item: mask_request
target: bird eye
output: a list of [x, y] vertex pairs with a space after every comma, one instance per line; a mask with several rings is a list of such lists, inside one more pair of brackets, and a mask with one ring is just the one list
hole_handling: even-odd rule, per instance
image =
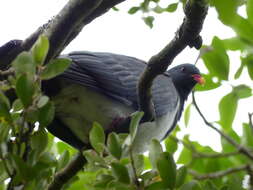
[[181, 67], [180, 71], [181, 70], [183, 73], [185, 71], [185, 67]]

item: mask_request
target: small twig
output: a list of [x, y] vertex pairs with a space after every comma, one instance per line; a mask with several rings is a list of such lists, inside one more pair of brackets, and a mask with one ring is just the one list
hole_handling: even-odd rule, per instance
[[252, 119], [253, 113], [248, 113], [249, 121], [250, 128], [252, 129], [253, 132], [253, 123]]
[[87, 161], [86, 160], [82, 153], [83, 152], [79, 152], [71, 162], [64, 168], [60, 171], [55, 174], [53, 181], [52, 181], [50, 185], [49, 183], [48, 190], [60, 190], [65, 183], [66, 183], [73, 177], [82, 169], [84, 165]]
[[14, 70], [13, 68], [10, 68], [7, 70], [2, 71], [4, 70], [0, 70], [0, 74], [1, 78], [3, 76], [13, 75], [15, 71]]
[[193, 104], [206, 125], [213, 129], [217, 132], [228, 142], [232, 145], [240, 152], [245, 155], [252, 160], [253, 160], [253, 155], [250, 150], [243, 146], [239, 144], [235, 141], [229, 136], [227, 135], [217, 128], [212, 124], [209, 122], [207, 120], [201, 111], [196, 102], [195, 96], [194, 93], [195, 95], [194, 91], [192, 94]]
[[238, 167], [232, 168], [230, 168], [226, 170], [210, 173], [204, 174], [200, 174], [197, 172], [193, 170], [189, 170], [189, 173], [194, 176], [195, 179], [200, 180], [211, 179], [223, 177], [230, 174], [242, 171], [246, 171], [247, 172], [249, 166], [247, 165], [243, 165]]

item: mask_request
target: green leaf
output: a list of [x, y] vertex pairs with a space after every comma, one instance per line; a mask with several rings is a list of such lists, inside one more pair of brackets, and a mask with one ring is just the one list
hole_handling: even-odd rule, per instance
[[27, 107], [32, 104], [34, 91], [35, 91], [34, 82], [30, 80], [27, 76], [27, 75], [24, 74], [19, 77], [16, 83], [16, 93], [19, 98], [25, 107]]
[[184, 112], [184, 120], [185, 126], [189, 126], [188, 125], [190, 119], [191, 105], [190, 103], [186, 108]]
[[23, 109], [23, 105], [20, 99], [17, 99], [13, 102], [12, 106], [13, 112], [15, 112], [19, 111]]
[[11, 156], [13, 163], [18, 175], [20, 175], [21, 178], [26, 181], [32, 180], [33, 176], [31, 169], [27, 163], [22, 160], [19, 156], [15, 155], [11, 155]]
[[39, 101], [37, 103], [38, 108], [41, 108], [47, 104], [49, 100], [49, 97], [47, 96], [41, 96], [39, 99]]
[[157, 168], [157, 160], [160, 154], [163, 152], [162, 147], [159, 141], [155, 139], [152, 139], [149, 149], [149, 157], [151, 164], [154, 169]]
[[233, 23], [235, 18], [238, 4], [237, 1], [231, 0], [222, 1], [218, 0], [212, 0], [211, 2], [215, 7], [218, 13], [219, 17], [219, 18], [223, 23], [228, 25]]
[[172, 154], [174, 154], [176, 151], [178, 147], [178, 143], [174, 140], [173, 141], [173, 137], [169, 136], [165, 139], [164, 144], [165, 142], [166, 151]]
[[54, 104], [51, 101], [46, 104], [46, 105], [39, 109], [39, 122], [41, 126], [45, 127], [49, 125], [52, 121], [54, 117], [55, 112], [55, 108]]
[[60, 155], [60, 157], [57, 162], [57, 171], [61, 170], [62, 169], [67, 165], [70, 159], [70, 156], [69, 151], [65, 150], [63, 153], [63, 154]]
[[227, 54], [224, 46], [222, 42], [218, 37], [214, 37], [212, 41], [212, 45], [211, 45], [213, 49], [212, 50], [207, 52], [202, 55], [202, 59], [203, 59], [205, 65], [209, 71], [210, 74], [214, 76], [216, 76], [221, 80], [228, 80], [229, 68], [229, 58]]
[[37, 40], [32, 48], [32, 52], [35, 62], [39, 64], [43, 64], [48, 52], [49, 48], [49, 41], [47, 37], [43, 35], [39, 36], [38, 40]]
[[236, 72], [234, 76], [234, 79], [237, 79], [241, 76], [244, 66], [242, 63]]
[[152, 10], [156, 13], [159, 14], [160, 14], [164, 12], [164, 9], [158, 5]]
[[114, 133], [110, 133], [108, 137], [107, 144], [108, 149], [111, 155], [113, 155], [115, 158], [120, 159], [122, 154], [122, 149], [119, 138], [117, 134], [113, 132]]
[[3, 92], [0, 89], [0, 118], [3, 117], [8, 120], [11, 120], [11, 116], [9, 111], [10, 107], [9, 99], [5, 96]]
[[225, 49], [230, 50], [234, 50], [232, 51], [239, 50], [244, 50], [247, 46], [247, 45], [240, 37], [236, 36], [237, 37], [234, 37], [222, 40], [222, 41], [224, 45]]
[[185, 164], [185, 165], [189, 163], [192, 159], [192, 155], [191, 151], [184, 147], [180, 154], [178, 159], [177, 162], [177, 163], [181, 164]]
[[0, 143], [2, 147], [1, 146], [1, 150], [3, 148], [5, 143], [6, 143], [8, 138], [10, 134], [10, 125], [5, 122], [0, 122]]
[[253, 26], [253, 0], [247, 0], [247, 4], [246, 8], [248, 19]]
[[96, 122], [94, 122], [92, 129], [90, 131], [89, 136], [90, 142], [92, 146], [98, 153], [102, 153], [104, 149], [105, 138], [104, 129]]
[[130, 130], [131, 142], [133, 142], [136, 136], [139, 124], [140, 121], [144, 114], [144, 112], [136, 112], [132, 114], [131, 115]]
[[222, 98], [219, 104], [220, 121], [219, 121], [222, 126], [223, 129], [227, 131], [228, 131], [231, 129], [232, 125], [236, 112], [238, 103], [238, 99], [235, 93], [230, 93], [228, 94]]
[[146, 190], [168, 190], [168, 188], [164, 186], [164, 183], [159, 181], [160, 182], [155, 182], [149, 185], [144, 189]]
[[13, 66], [15, 70], [16, 75], [19, 77], [20, 75], [27, 74], [30, 76], [33, 76], [35, 73], [36, 69], [36, 65], [30, 52], [23, 52], [19, 54], [12, 63]]
[[234, 92], [238, 99], [240, 99], [247, 98], [251, 96], [252, 95], [252, 91], [251, 88], [245, 85], [239, 85], [233, 88], [233, 94]]
[[144, 155], [138, 154], [140, 155], [134, 155], [134, 165], [136, 170], [137, 176], [141, 175], [143, 173], [144, 169]]
[[112, 173], [116, 179], [120, 182], [127, 184], [131, 183], [130, 182], [130, 177], [127, 169], [126, 166], [123, 165], [119, 163], [114, 162], [116, 163], [112, 163], [111, 165], [112, 169]]
[[178, 3], [171, 3], [173, 4], [169, 4], [167, 8], [165, 10], [168, 12], [175, 12], [178, 6]]
[[253, 140], [252, 135], [253, 137], [253, 131], [251, 126], [247, 123], [243, 123], [243, 128], [242, 143], [243, 145], [253, 148]]
[[39, 154], [42, 154], [45, 150], [47, 146], [48, 142], [48, 138], [47, 133], [45, 130], [46, 129], [40, 128], [39, 130], [34, 133], [31, 137], [31, 145], [32, 149], [36, 150]]
[[107, 164], [108, 165], [102, 157], [98, 155], [98, 153], [93, 150], [87, 150], [83, 152], [83, 154], [87, 160], [89, 164], [90, 163], [92, 164], [99, 163], [101, 168], [101, 166], [106, 166], [107, 168]]
[[140, 10], [140, 7], [133, 7], [128, 10], [128, 14], [134, 14]]
[[153, 23], [155, 18], [152, 16], [146, 16], [148, 17], [143, 17], [143, 19], [146, 25], [150, 27], [151, 28], [153, 28]]
[[43, 80], [47, 80], [53, 78], [62, 73], [69, 67], [72, 62], [68, 59], [58, 58], [53, 60], [48, 64], [47, 64], [45, 68], [42, 72], [41, 75], [41, 79]]
[[202, 190], [198, 182], [194, 180], [192, 181], [191, 181], [183, 185], [180, 189], [181, 190]]
[[172, 189], [175, 187], [176, 181], [176, 165], [172, 156], [167, 152], [162, 152], [157, 160], [157, 168], [161, 177], [162, 180], [165, 186], [171, 189]]
[[184, 183], [186, 179], [187, 173], [187, 167], [184, 166], [180, 167], [177, 171], [176, 183], [175, 187], [177, 188], [181, 187]]

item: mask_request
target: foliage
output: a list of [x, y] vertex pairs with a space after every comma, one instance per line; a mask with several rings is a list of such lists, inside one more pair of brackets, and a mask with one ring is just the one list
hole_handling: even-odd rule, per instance
[[[231, 91], [222, 97], [217, 108], [220, 120], [212, 122], [206, 121], [207, 125], [220, 133], [222, 139], [217, 139], [222, 145], [222, 152], [216, 152], [209, 146], [204, 146], [193, 140], [187, 135], [181, 138], [180, 134], [184, 129], [183, 125], [176, 128], [170, 136], [166, 138], [163, 145], [156, 140], [152, 141], [148, 156], [144, 154], [134, 154], [131, 148], [142, 113], [134, 113], [130, 127], [132, 132], [127, 136], [111, 133], [107, 137], [99, 124], [95, 122], [90, 134], [90, 139], [93, 149], [82, 151], [88, 163], [85, 166], [84, 171], [81, 171], [66, 184], [62, 189], [92, 189], [96, 190], [105, 189], [111, 190], [126, 189], [134, 189], [161, 190], [165, 189], [188, 190], [242, 190], [247, 188], [243, 185], [243, 181], [248, 182], [248, 187], [253, 187], [248, 177], [253, 178], [251, 163], [253, 159], [251, 156], [253, 145], [252, 137], [253, 133], [252, 114], [248, 115], [249, 120], [243, 122], [242, 126], [236, 126], [242, 129], [242, 134], [238, 133], [234, 126], [238, 108], [242, 99], [252, 98], [252, 85], [250, 84], [253, 77], [253, 0], [244, 1], [227, 0], [229, 1], [210, 0], [210, 5], [217, 11], [220, 22], [234, 30], [235, 34], [233, 38], [224, 39], [214, 36], [211, 44], [202, 47], [200, 56], [208, 72], [204, 76], [206, 80], [206, 86], [197, 86], [195, 90], [197, 94], [210, 93], [214, 90], [222, 88], [227, 84], [231, 85]], [[23, 189], [47, 189], [48, 184], [52, 182], [54, 175], [69, 164], [73, 156], [77, 151], [63, 142], [57, 142], [53, 136], [48, 133], [45, 127], [53, 120], [55, 110], [53, 102], [41, 91], [41, 82], [57, 76], [69, 66], [70, 61], [65, 59], [54, 59], [48, 64], [44, 63], [49, 47], [48, 39], [42, 35], [30, 51], [21, 53], [13, 62], [8, 77], [1, 79], [0, 94], [0, 189], [12, 189], [16, 187]], [[169, 2], [167, 6], [162, 7], [159, 0], [145, 0], [139, 4], [129, 9], [129, 14], [143, 13], [143, 21], [152, 28], [155, 17], [162, 13], [178, 11], [182, 11], [178, 7], [186, 1]], [[196, 111], [196, 102], [186, 108], [184, 115], [184, 125], [188, 127], [191, 123], [192, 112]], [[230, 57], [230, 53], [235, 51], [240, 52], [240, 66], [236, 65]], [[238, 8], [246, 8], [246, 17], [241, 16], [238, 12]], [[17, 96], [14, 100], [9, 97], [9, 90]], [[202, 113], [202, 120], [213, 111], [209, 113]], [[227, 140], [224, 136], [231, 138], [234, 143]], [[237, 67], [237, 71], [232, 73], [234, 67]], [[250, 78], [245, 82], [241, 79]]]

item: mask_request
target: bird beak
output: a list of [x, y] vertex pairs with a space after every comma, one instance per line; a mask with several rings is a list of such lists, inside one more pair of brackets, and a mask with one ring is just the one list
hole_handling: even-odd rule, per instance
[[199, 74], [193, 74], [192, 76], [195, 81], [201, 85], [204, 85], [205, 83], [205, 79]]

